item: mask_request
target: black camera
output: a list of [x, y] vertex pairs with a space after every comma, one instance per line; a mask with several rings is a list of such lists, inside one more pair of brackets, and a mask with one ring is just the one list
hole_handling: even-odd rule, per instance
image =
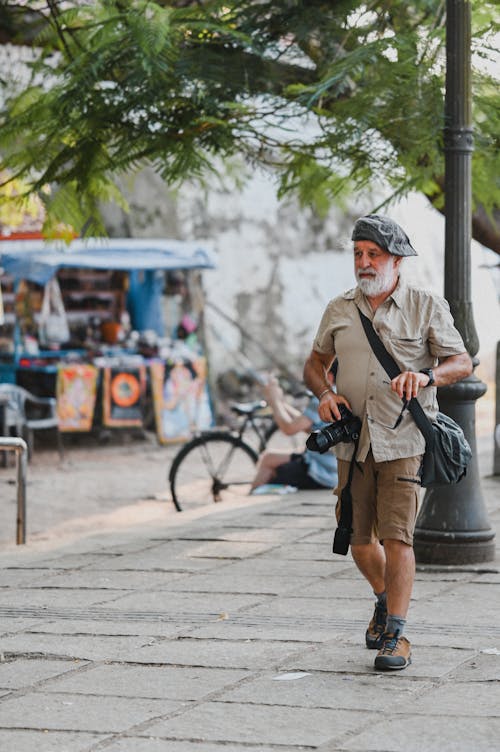
[[361, 420], [356, 416], [343, 404], [338, 404], [338, 408], [341, 415], [341, 419], [330, 424], [319, 430], [312, 432], [306, 441], [306, 445], [309, 450], [323, 454], [333, 446], [341, 442], [348, 443], [359, 438], [361, 427]]

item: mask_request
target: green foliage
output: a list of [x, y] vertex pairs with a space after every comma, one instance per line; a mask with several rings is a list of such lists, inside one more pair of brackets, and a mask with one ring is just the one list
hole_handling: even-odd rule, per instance
[[[189, 179], [201, 179], [217, 165], [238, 153], [277, 172], [280, 196], [292, 192], [324, 214], [333, 202], [384, 178], [398, 195], [414, 189], [424, 192], [438, 207], [442, 204], [445, 3], [438, 0], [387, 0], [370, 6], [349, 0], [260, 0], [207, 0], [200, 2], [153, 0], [97, 0], [85, 3], [74, 1], [50, 12], [39, 36], [40, 56], [33, 67], [34, 83], [42, 76], [47, 85], [34, 85], [8, 100], [0, 115], [0, 151], [12, 174], [31, 181], [32, 190], [39, 192], [48, 184], [58, 186], [49, 196], [43, 193], [51, 220], [71, 222], [78, 230], [99, 227], [98, 203], [119, 198], [115, 186], [117, 176], [149, 162], [170, 185]], [[475, 120], [476, 146], [473, 167], [475, 201], [492, 212], [500, 205], [498, 83], [487, 72], [475, 75]], [[500, 17], [494, 0], [473, 4], [474, 51], [486, 60], [492, 53]]]

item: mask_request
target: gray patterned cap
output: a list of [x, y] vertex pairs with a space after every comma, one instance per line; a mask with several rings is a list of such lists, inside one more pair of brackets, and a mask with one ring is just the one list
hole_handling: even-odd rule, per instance
[[388, 217], [379, 215], [372, 214], [358, 219], [355, 223], [351, 240], [370, 240], [374, 242], [383, 249], [396, 256], [416, 256], [417, 253], [411, 244], [408, 237], [401, 227], [394, 221]]

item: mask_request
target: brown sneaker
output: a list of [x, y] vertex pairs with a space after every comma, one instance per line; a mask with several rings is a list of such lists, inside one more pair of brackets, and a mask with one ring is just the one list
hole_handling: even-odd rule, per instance
[[407, 667], [411, 662], [411, 645], [407, 638], [403, 636], [399, 637], [399, 632], [397, 631], [393, 634], [384, 634], [382, 637], [382, 644], [374, 663], [375, 669], [382, 670], [401, 670]]
[[367, 648], [372, 649], [379, 649], [382, 644], [382, 638], [385, 632], [387, 616], [387, 609], [376, 601], [375, 609], [371, 620], [365, 634], [365, 639]]

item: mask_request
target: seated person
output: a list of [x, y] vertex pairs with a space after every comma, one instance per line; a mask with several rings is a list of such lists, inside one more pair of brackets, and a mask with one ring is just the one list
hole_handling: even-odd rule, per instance
[[[334, 488], [337, 484], [337, 464], [335, 456], [331, 451], [321, 454], [306, 449], [300, 453], [265, 451], [259, 459], [257, 470], [250, 492], [261, 485], [269, 483], [288, 485], [301, 489]], [[301, 432], [309, 433], [326, 425], [319, 417], [317, 409], [320, 402], [313, 396], [303, 413], [286, 402], [283, 391], [275, 377], [271, 376], [263, 389], [264, 396], [272, 410], [274, 419], [280, 430], [288, 436]]]

